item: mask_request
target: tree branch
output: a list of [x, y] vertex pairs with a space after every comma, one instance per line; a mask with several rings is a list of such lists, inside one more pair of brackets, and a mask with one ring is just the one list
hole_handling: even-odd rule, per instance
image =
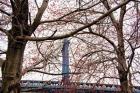
[[[110, 13], [109, 15], [111, 19], [111, 20], [115, 27], [116, 27], [116, 26], [118, 23], [113, 14], [114, 13]], [[101, 0], [101, 1], [107, 10], [110, 10], [111, 8], [107, 0]]]
[[9, 31], [0, 27], [0, 32], [1, 32], [8, 36], [10, 39], [15, 40], [12, 35], [8, 32]]
[[[125, 5], [121, 7], [120, 15], [119, 22], [121, 26], [123, 26], [123, 22], [124, 16], [126, 12], [126, 5]], [[122, 0], [123, 3], [125, 0]]]
[[129, 59], [128, 66], [128, 67], [126, 71], [127, 71], [127, 74], [129, 72], [130, 68], [132, 65], [132, 63], [134, 58], [135, 52], [135, 48], [133, 48], [132, 44], [128, 41], [127, 41], [130, 46], [132, 54], [131, 52], [131, 55]]
[[118, 51], [117, 47], [114, 43], [114, 42], [110, 40], [110, 39], [103, 35], [96, 33], [92, 31], [91, 27], [89, 27], [90, 34], [91, 32], [92, 34], [100, 37], [104, 39], [110, 43], [113, 47], [116, 52]]
[[7, 32], [9, 31], [0, 27], [0, 31], [8, 36], [11, 35]]
[[[40, 24], [47, 23], [61, 21], [65, 21], [63, 20], [62, 19], [74, 13], [80, 12], [81, 11], [85, 11], [99, 4], [101, 2], [97, 2], [97, 3], [93, 5], [83, 9], [79, 9], [79, 8], [66, 14], [65, 14], [62, 16], [58, 18], [53, 20], [49, 20], [41, 21]], [[98, 13], [99, 13], [99, 12], [98, 11]]]
[[48, 73], [43, 71], [37, 70], [31, 70], [28, 72], [36, 72], [45, 74], [50, 75], [58, 75], [71, 74], [82, 74], [80, 73], [73, 72], [71, 73]]
[[11, 16], [11, 14], [1, 9], [0, 8], [0, 12], [6, 14], [7, 16]]
[[44, 12], [46, 9], [48, 5], [49, 0], [43, 0], [41, 7], [39, 8], [33, 23], [31, 26], [31, 31], [32, 29], [31, 33], [33, 33], [40, 23], [40, 21]]
[[10, 7], [12, 6], [4, 2], [0, 1], [0, 3], [5, 5], [9, 7]]
[[0, 50], [0, 54], [6, 54], [6, 51]]
[[119, 5], [111, 9], [103, 15], [96, 19], [97, 20], [92, 20], [94, 21], [90, 23], [81, 27], [74, 31], [67, 34], [58, 36], [46, 37], [37, 37], [23, 36], [17, 36], [16, 39], [20, 39], [32, 41], [39, 41], [50, 40], [54, 40], [66, 38], [72, 36], [81, 31], [84, 30], [84, 29], [89, 27], [95, 24], [101, 20], [106, 17], [111, 13], [116, 10], [130, 2], [132, 0], [128, 0]]

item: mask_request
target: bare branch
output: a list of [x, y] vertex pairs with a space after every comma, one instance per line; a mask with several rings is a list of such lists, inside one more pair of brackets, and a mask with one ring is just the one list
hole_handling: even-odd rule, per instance
[[[79, 9], [79, 8], [75, 10], [64, 15], [56, 19], [52, 20], [41, 21], [40, 24], [53, 22], [62, 21], [64, 21], [62, 19], [74, 13], [82, 11], [85, 11], [99, 4], [101, 2], [97, 2], [97, 3], [89, 7], [83, 9]], [[98, 13], [99, 13], [99, 12], [98, 11]], [[101, 12], [100, 11], [100, 13], [101, 13]], [[103, 14], [103, 13], [102, 12], [102, 14]]]
[[[131, 1], [132, 0], [128, 0], [119, 5], [111, 9], [103, 15], [96, 19], [97, 20], [92, 20], [94, 21], [90, 23], [81, 27], [74, 31], [64, 35], [49, 37], [37, 37], [23, 36], [17, 36], [16, 39], [20, 39], [32, 41], [39, 41], [50, 40], [54, 40], [66, 38], [72, 36], [81, 31], [84, 30], [84, 29], [89, 27], [95, 24], [101, 20], [109, 15], [109, 14], [123, 6]], [[39, 20], [38, 19], [37, 17], [37, 19], [38, 21], [37, 20], [37, 25]], [[36, 22], [33, 23], [36, 24]]]
[[8, 32], [8, 30], [1, 28], [0, 27], [0, 31], [8, 36], [10, 35]]
[[103, 79], [107, 78], [114, 79], [121, 79], [117, 77], [104, 77], [100, 78], [97, 82], [98, 83]]
[[39, 7], [38, 4], [36, 0], [34, 0], [36, 5], [39, 11]]
[[12, 35], [8, 32], [8, 30], [1, 28], [0, 27], [0, 31], [5, 34], [10, 38], [8, 39], [11, 39], [15, 41], [15, 40]]
[[114, 42], [110, 40], [110, 39], [105, 36], [101, 34], [96, 33], [92, 31], [91, 27], [89, 27], [90, 34], [91, 33], [94, 35], [101, 37], [110, 43], [113, 47], [116, 52], [118, 51], [117, 47], [114, 43]]
[[0, 3], [5, 5], [9, 7], [10, 7], [12, 6], [4, 2], [0, 1]]
[[6, 54], [6, 51], [4, 51], [0, 50], [0, 54]]
[[114, 53], [114, 52], [107, 50], [105, 50], [101, 49], [103, 50], [92, 51], [88, 53], [87, 53], [81, 57], [90, 56], [99, 52], [107, 52]]
[[[48, 73], [43, 71], [37, 70], [31, 70], [28, 72], [36, 72], [45, 74], [50, 75], [61, 75], [68, 74], [68, 73]], [[74, 72], [73, 72], [69, 73], [69, 74], [82, 74], [78, 72], [79, 73]]]
[[42, 17], [42, 16], [48, 5], [49, 0], [43, 0], [41, 7], [39, 8], [33, 23], [31, 27], [32, 29], [32, 34], [38, 26]]
[[[110, 13], [109, 15], [111, 19], [113, 24], [114, 24], [115, 27], [117, 27], [118, 22], [115, 18], [113, 14], [114, 13]], [[101, 1], [107, 10], [110, 10], [111, 9], [110, 5], [109, 5], [107, 0], [101, 0]], [[123, 6], [122, 5], [122, 7], [123, 7]]]
[[7, 16], [11, 16], [11, 14], [1, 9], [0, 8], [0, 12], [1, 12], [7, 15]]
[[[121, 26], [123, 26], [123, 22], [124, 16], [126, 12], [126, 5], [125, 5], [121, 7], [120, 15], [119, 22]], [[122, 0], [123, 3], [125, 0]]]
[[135, 71], [137, 72], [133, 72], [132, 74], [140, 74], [140, 71]]
[[132, 62], [134, 58], [135, 52], [135, 48], [133, 48], [132, 44], [128, 41], [127, 41], [130, 46], [132, 54], [131, 52], [131, 55], [129, 59], [129, 63], [128, 61], [129, 64], [128, 65], [127, 72], [129, 72], [131, 65], [132, 67]]

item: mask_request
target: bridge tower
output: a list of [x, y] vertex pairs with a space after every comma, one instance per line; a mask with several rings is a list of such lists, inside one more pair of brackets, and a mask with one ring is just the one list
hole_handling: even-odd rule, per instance
[[70, 42], [69, 41], [66, 37], [63, 42], [62, 55], [62, 82], [65, 86], [66, 83], [66, 85], [70, 82], [69, 77], [69, 48], [68, 50]]

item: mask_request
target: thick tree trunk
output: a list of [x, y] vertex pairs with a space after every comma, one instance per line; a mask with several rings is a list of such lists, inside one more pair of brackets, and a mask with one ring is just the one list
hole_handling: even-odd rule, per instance
[[12, 27], [10, 31], [9, 29], [9, 34], [12, 36], [8, 36], [8, 47], [6, 57], [6, 59], [3, 65], [2, 66], [2, 93], [20, 93], [20, 87], [21, 73], [22, 67], [23, 57], [25, 46], [27, 41], [21, 40], [16, 40], [16, 36], [32, 35], [28, 33], [30, 33], [30, 32], [28, 24], [28, 13], [29, 15], [28, 6], [28, 0], [10, 0], [12, 8]]
[[10, 40], [8, 45], [8, 49], [7, 53], [6, 60], [3, 65], [2, 68], [2, 80], [3, 78], [2, 85], [3, 83], [2, 88], [2, 93], [20, 93], [20, 86], [21, 72], [23, 59], [23, 55], [26, 43], [27, 42], [19, 41], [14, 41]]

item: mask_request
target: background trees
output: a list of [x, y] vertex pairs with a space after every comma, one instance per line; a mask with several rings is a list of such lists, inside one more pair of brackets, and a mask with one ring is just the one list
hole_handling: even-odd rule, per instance
[[[75, 1], [73, 0], [69, 1], [58, 0], [60, 1], [52, 0], [33, 1], [23, 0], [8, 0], [6, 1], [0, 1], [1, 7], [0, 6], [1, 16], [1, 26], [0, 24], [1, 38], [0, 36], [2, 42], [8, 42], [7, 50], [2, 48], [0, 52], [6, 55], [5, 61], [2, 67], [2, 77], [3, 81], [2, 92], [5, 93], [17, 93], [21, 90], [18, 86], [22, 76], [27, 72], [34, 71], [43, 72], [37, 69], [42, 69], [44, 68], [47, 74], [52, 74], [48, 72], [53, 69], [51, 68], [55, 68], [58, 70], [55, 72], [59, 72], [61, 64], [61, 52], [62, 40], [59, 40], [65, 38], [70, 37], [71, 47], [71, 67], [73, 71], [82, 73], [78, 75], [71, 76], [73, 80], [79, 76], [79, 80], [89, 80], [91, 79], [99, 82], [107, 78], [119, 80], [123, 93], [132, 93], [131, 85], [133, 84], [131, 81], [135, 74], [139, 73], [135, 67], [139, 65], [139, 56], [137, 51], [139, 48], [139, 10], [138, 1], [124, 0], [109, 0], [111, 1], [103, 0], [85, 0]], [[1, 45], [6, 47], [6, 44]], [[28, 63], [28, 65], [25, 64]]]

